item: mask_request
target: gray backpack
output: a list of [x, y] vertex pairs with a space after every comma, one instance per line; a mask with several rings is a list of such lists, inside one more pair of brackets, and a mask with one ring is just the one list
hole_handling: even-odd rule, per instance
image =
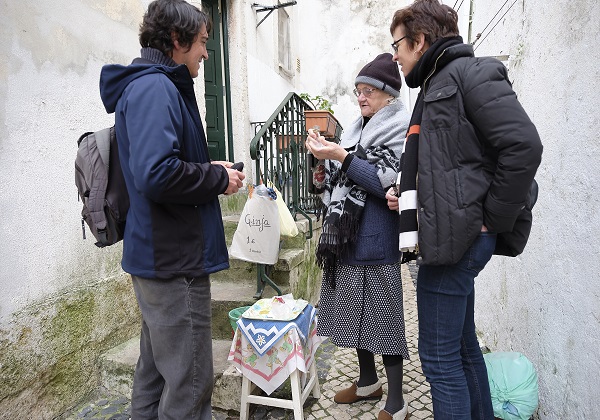
[[86, 223], [97, 241], [95, 245], [99, 247], [110, 246], [120, 241], [123, 237], [127, 213], [129, 208], [129, 197], [121, 169], [118, 152], [115, 130], [114, 126], [95, 132], [85, 132], [78, 140], [78, 149], [75, 161], [75, 183], [83, 205], [81, 222], [84, 240], [86, 238], [85, 225]]

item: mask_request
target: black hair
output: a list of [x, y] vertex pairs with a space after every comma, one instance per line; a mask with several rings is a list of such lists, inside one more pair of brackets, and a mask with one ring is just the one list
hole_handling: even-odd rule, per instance
[[205, 24], [207, 32], [210, 32], [212, 28], [212, 23], [208, 15], [196, 7], [188, 3], [184, 0], [154, 0], [148, 7], [147, 11], [140, 26], [139, 40], [142, 47], [149, 47], [157, 49], [167, 56], [172, 56], [172, 52], [174, 48], [174, 42], [173, 37], [178, 40], [180, 46], [190, 48]]

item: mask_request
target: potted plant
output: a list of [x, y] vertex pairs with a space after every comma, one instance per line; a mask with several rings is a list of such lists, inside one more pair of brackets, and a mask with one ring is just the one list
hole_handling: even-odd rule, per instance
[[327, 138], [339, 138], [341, 127], [336, 119], [333, 115], [334, 112], [332, 108], [331, 102], [327, 99], [319, 95], [313, 97], [306, 93], [301, 93], [299, 96], [305, 101], [313, 106], [314, 110], [306, 110], [305, 112], [306, 129], [317, 129], [321, 135]]

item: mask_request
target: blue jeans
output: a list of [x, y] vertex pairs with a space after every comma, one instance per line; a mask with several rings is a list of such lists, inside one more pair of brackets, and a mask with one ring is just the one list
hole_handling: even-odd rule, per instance
[[197, 278], [180, 277], [169, 280], [161, 280], [149, 279], [132, 276], [133, 286], [142, 315], [142, 327], [140, 341], [140, 354], [134, 375], [131, 416], [132, 420], [179, 420], [183, 419], [212, 420], [211, 401], [213, 386], [213, 372], [211, 322], [211, 303], [210, 284], [208, 276]]
[[486, 232], [480, 234], [458, 262], [454, 265], [440, 266], [420, 265], [417, 281], [417, 298], [419, 329], [418, 349], [423, 371], [430, 385], [433, 402], [434, 416], [435, 420], [467, 420], [471, 419], [494, 420], [489, 384], [484, 359], [476, 336], [474, 318], [474, 279], [484, 267], [491, 257], [496, 243], [496, 234]]

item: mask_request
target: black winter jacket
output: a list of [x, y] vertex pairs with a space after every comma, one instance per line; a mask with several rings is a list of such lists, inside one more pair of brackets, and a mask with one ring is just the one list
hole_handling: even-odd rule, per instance
[[542, 146], [537, 130], [520, 104], [508, 80], [507, 71], [502, 63], [492, 58], [474, 58], [471, 45], [459, 44], [447, 48], [439, 57], [432, 73], [422, 85], [424, 105], [419, 141], [418, 184], [419, 212], [419, 263], [433, 265], [447, 265], [457, 263], [485, 225], [493, 233], [510, 232], [520, 211], [523, 207], [533, 179], [541, 160]]

